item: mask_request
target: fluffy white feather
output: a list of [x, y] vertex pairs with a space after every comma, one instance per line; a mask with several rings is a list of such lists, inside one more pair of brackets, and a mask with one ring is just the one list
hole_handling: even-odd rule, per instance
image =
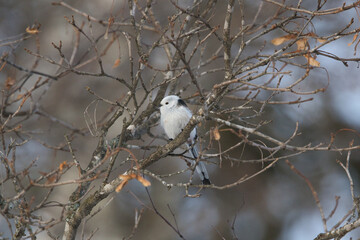
[[[182, 131], [189, 121], [192, 116], [192, 112], [187, 106], [185, 102], [176, 95], [169, 95], [162, 100], [160, 104], [161, 120], [161, 124], [166, 134], [170, 140], [174, 139]], [[197, 147], [195, 143], [197, 136], [197, 131], [196, 126], [190, 134], [187, 144], [192, 155], [195, 160], [199, 157]], [[211, 184], [209, 178], [207, 171], [203, 162], [198, 161], [196, 169], [204, 185], [205, 184]]]

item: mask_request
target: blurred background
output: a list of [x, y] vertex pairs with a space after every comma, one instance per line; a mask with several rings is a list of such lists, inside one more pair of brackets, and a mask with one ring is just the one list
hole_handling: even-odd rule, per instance
[[[184, 198], [185, 190], [177, 188], [168, 189], [160, 183], [151, 179], [150, 195], [158, 211], [173, 224], [177, 222], [180, 231], [186, 239], [233, 239], [235, 234], [239, 239], [266, 239], [293, 240], [312, 239], [324, 231], [320, 214], [312, 194], [305, 181], [293, 172], [284, 161], [280, 160], [274, 167], [262, 174], [234, 188], [223, 190], [205, 189], [200, 198]], [[359, 144], [360, 106], [359, 65], [351, 62], [346, 66], [340, 62], [319, 56], [317, 60], [321, 63], [321, 68], [313, 70], [306, 83], [312, 86], [328, 86], [326, 91], [312, 96], [312, 101], [294, 105], [267, 105], [261, 118], [272, 121], [264, 128], [266, 133], [277, 139], [285, 140], [291, 136], [298, 121], [301, 135], [296, 141], [297, 145], [329, 143], [331, 134], [343, 129], [356, 130], [339, 132], [336, 139], [336, 146], [345, 147], [355, 138], [354, 146]], [[23, 34], [26, 28], [36, 23], [41, 23], [39, 38], [40, 54], [59, 61], [58, 51], [50, 44], [62, 42], [65, 55], [70, 57], [75, 37], [72, 27], [63, 16], [70, 18], [73, 14], [76, 21], [88, 24], [85, 18], [64, 7], [54, 6], [47, 0], [8, 1], [0, 0], [0, 40]], [[76, 128], [86, 128], [84, 111], [90, 104], [90, 113], [95, 107], [91, 103], [95, 98], [86, 91], [87, 85], [98, 94], [115, 102], [127, 93], [118, 82], [110, 79], [69, 74], [57, 81], [52, 81], [44, 94], [40, 90], [31, 98], [38, 99], [42, 110]], [[345, 161], [348, 152], [308, 152], [288, 159], [311, 181], [317, 193], [327, 218], [334, 207], [336, 195], [340, 197], [336, 212], [328, 222], [330, 228], [340, 220], [352, 207], [349, 181], [344, 171], [335, 160]], [[86, 237], [95, 229], [99, 228], [93, 239], [119, 239], [130, 235], [134, 224], [135, 213], [144, 207], [132, 194], [150, 207], [150, 201], [143, 186], [137, 182], [130, 182], [123, 191], [102, 202], [104, 209], [85, 224], [84, 231]], [[40, 116], [33, 116], [21, 126], [32, 137], [28, 143], [17, 149], [17, 168], [21, 169], [34, 159], [39, 158], [30, 174], [32, 178], [56, 168], [62, 161], [72, 161], [69, 153], [45, 148], [43, 143], [56, 146], [64, 141], [64, 135], [71, 130]], [[115, 17], [115, 21], [129, 16], [128, 2], [120, 0], [74, 0], [65, 2], [73, 7], [98, 19], [108, 19], [110, 15]], [[216, 185], [228, 184], [262, 169], [262, 163], [237, 163], [233, 166], [229, 161], [224, 160], [220, 169], [217, 165], [208, 165], [209, 174]], [[145, 210], [133, 239], [178, 239], [177, 235], [164, 221], [151, 210]], [[129, 65], [125, 40], [111, 50], [102, 59], [106, 72], [126, 79], [129, 75]], [[316, 18], [313, 23], [318, 35], [328, 35], [343, 28], [354, 17], [356, 28], [360, 27], [357, 13], [353, 10], [340, 14]], [[34, 37], [11, 46], [0, 46], [0, 53], [12, 52], [9, 59], [21, 66], [30, 67], [35, 58], [24, 52], [24, 47], [36, 52], [36, 41]], [[81, 165], [87, 166], [98, 139], [88, 134], [74, 138], [73, 146]], [[340, 57], [349, 58], [354, 56], [354, 46], [347, 46], [353, 38], [346, 37], [321, 48]], [[157, 162], [148, 169], [159, 174], [166, 174], [186, 167], [185, 163], [174, 157], [168, 157]], [[177, 11], [170, 2], [157, 0], [154, 9], [161, 25], [165, 27], [169, 16]], [[360, 163], [358, 151], [352, 151], [350, 159], [350, 169], [355, 187], [355, 194], [358, 195]], [[57, 189], [52, 198], [60, 202], [66, 203], [75, 186], [65, 186]], [[245, 24], [251, 22], [261, 1], [246, 0]], [[213, 24], [223, 24], [226, 6], [225, 1], [219, 1], [212, 19]], [[260, 159], [259, 151], [251, 147], [232, 152], [235, 157], [242, 153], [242, 159]], [[7, 66], [0, 74], [0, 79], [3, 90], [7, 77], [19, 78], [23, 73]], [[256, 51], [265, 41], [269, 42], [283, 33], [276, 31], [246, 49], [246, 55]], [[220, 72], [199, 80], [205, 89], [209, 89], [224, 76]], [[240, 140], [227, 132], [221, 132], [220, 143], [223, 149]], [[164, 53], [159, 51], [158, 57], [154, 53], [149, 60], [155, 66], [165, 68], [167, 63], [163, 57]], [[55, 75], [57, 67], [42, 60], [36, 70]], [[49, 208], [39, 212], [45, 219], [60, 217], [60, 209]], [[266, 6], [257, 21], [261, 22], [274, 11], [275, 7], [265, 2]], [[109, 139], [120, 133], [122, 124], [121, 118], [110, 130]], [[10, 236], [6, 221], [0, 217], [0, 230], [5, 238]], [[41, 189], [33, 188], [28, 194], [39, 199], [45, 194]], [[93, 35], [97, 36], [105, 30], [103, 26], [93, 22]], [[100, 102], [96, 107], [98, 116], [104, 114], [109, 106]], [[77, 60], [89, 47], [89, 43], [82, 39]], [[55, 236], [62, 236], [64, 224], [60, 224], [51, 230]], [[359, 239], [360, 229], [347, 234], [345, 239]], [[143, 41], [150, 45], [155, 38], [152, 33], [144, 34]], [[98, 72], [97, 64], [91, 64], [81, 69], [90, 72]], [[10, 196], [14, 191], [5, 185], [0, 190]], [[339, 1], [330, 1], [327, 8], [342, 6]], [[67, 172], [65, 179], [73, 179], [76, 174], [76, 170]], [[34, 76], [23, 88], [30, 88], [38, 78]], [[301, 7], [315, 10], [308, 0]], [[206, 132], [211, 124], [200, 126], [200, 132]], [[122, 60], [118, 67], [113, 68], [114, 62], [118, 57]], [[235, 15], [233, 20], [236, 28], [241, 20]], [[193, 1], [178, 1], [179, 5], [186, 6]], [[268, 44], [266, 51], [272, 52], [277, 48]], [[113, 176], [120, 174], [125, 168], [118, 167]], [[37, 239], [48, 239], [47, 234], [40, 234]], [[160, 127], [154, 127], [153, 132], [162, 133]], [[107, 40], [102, 39], [97, 45], [106, 45]], [[143, 73], [144, 79], [150, 80], [151, 76]], [[292, 77], [302, 76], [294, 70]], [[193, 94], [185, 92], [181, 97], [187, 97]], [[146, 138], [144, 145], [151, 142], [151, 138]], [[139, 152], [137, 157], [141, 158], [143, 153]], [[194, 111], [197, 106], [189, 105]], [[176, 182], [174, 177], [168, 182]], [[186, 180], [186, 173], [181, 180]], [[31, 103], [26, 108], [32, 108]]]

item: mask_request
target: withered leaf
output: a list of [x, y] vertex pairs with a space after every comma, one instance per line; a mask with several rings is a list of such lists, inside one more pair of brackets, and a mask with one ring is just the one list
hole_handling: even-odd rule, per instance
[[123, 188], [128, 182], [128, 180], [124, 180], [116, 187], [115, 191], [118, 192], [120, 192]]
[[64, 171], [62, 170], [66, 167], [68, 167], [68, 165], [66, 161], [63, 161], [59, 166], [59, 170], [62, 171]]
[[314, 32], [310, 32], [306, 34], [305, 35], [305, 36], [312, 37], [317, 37], [317, 36]]
[[320, 63], [313, 57], [310, 55], [306, 55], [304, 56], [307, 60], [309, 65], [313, 66], [320, 67]]
[[47, 184], [49, 184], [54, 183], [57, 178], [57, 176], [55, 173], [54, 175], [47, 177], [46, 185]]
[[114, 68], [118, 67], [121, 61], [119, 58], [117, 59], [116, 59], [113, 66], [111, 67]]
[[15, 79], [11, 77], [8, 77], [6, 80], [5, 85], [5, 87], [8, 91], [15, 83]]
[[348, 46], [351, 46], [356, 40], [358, 36], [358, 33], [356, 33], [353, 37], [353, 39], [351, 43], [348, 43]]
[[213, 133], [214, 139], [217, 141], [219, 141], [221, 137], [219, 131], [217, 127], [215, 129], [214, 127]]
[[120, 175], [119, 178], [121, 178], [123, 181], [117, 186], [115, 190], [116, 192], [120, 192], [123, 188], [128, 182], [128, 181], [132, 179], [137, 175], [133, 174], [127, 174], [125, 175]]
[[120, 175], [119, 178], [121, 178], [123, 181], [116, 187], [115, 191], [118, 192], [120, 192], [127, 183], [132, 179], [136, 179], [146, 187], [150, 186], [151, 184], [150, 182], [139, 175], [138, 175], [134, 173], [130, 173], [132, 174]]
[[[57, 174], [52, 174], [54, 175], [51, 175], [45, 178], [47, 179], [46, 184], [48, 184], [52, 183], [56, 180], [58, 176]], [[50, 173], [39, 171], [40, 174], [45, 177], [45, 176], [49, 174]]]
[[37, 28], [33, 28], [27, 27], [26, 30], [27, 33], [32, 34], [38, 34], [39, 33], [39, 29]]
[[27, 95], [23, 94], [19, 94], [18, 96], [17, 94], [16, 100], [18, 100], [25, 97]]
[[307, 38], [302, 38], [304, 39], [301, 39], [297, 41], [296, 40], [297, 49], [301, 51], [304, 50], [306, 50], [307, 46], [307, 42], [308, 42]]
[[320, 43], [323, 43], [327, 41], [326, 39], [318, 38], [315, 39]]
[[136, 179], [141, 183], [142, 183], [143, 186], [147, 187], [151, 185], [151, 183], [149, 181], [142, 177], [138, 175], [137, 175]]
[[275, 38], [270, 42], [274, 45], [276, 45], [276, 46], [281, 44], [285, 42], [296, 38], [298, 36], [294, 34], [289, 34], [281, 37]]

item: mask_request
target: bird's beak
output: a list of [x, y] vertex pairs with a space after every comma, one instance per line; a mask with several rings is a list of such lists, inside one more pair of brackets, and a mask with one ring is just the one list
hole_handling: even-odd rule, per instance
[[162, 104], [159, 104], [157, 108], [158, 109], [160, 109], [162, 106]]

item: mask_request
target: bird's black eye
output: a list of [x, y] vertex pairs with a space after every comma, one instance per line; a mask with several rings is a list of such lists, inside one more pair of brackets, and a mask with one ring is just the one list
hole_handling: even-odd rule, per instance
[[167, 105], [170, 103], [168, 102], [164, 103]]

